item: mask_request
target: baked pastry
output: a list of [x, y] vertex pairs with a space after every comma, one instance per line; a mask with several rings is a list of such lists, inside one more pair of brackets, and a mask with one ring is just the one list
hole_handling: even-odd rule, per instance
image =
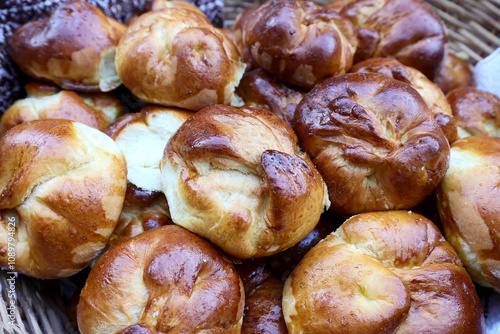
[[34, 121], [21, 124], [8, 131], [0, 140], [0, 208], [2, 215], [0, 226], [0, 266], [4, 269], [8, 268], [8, 244], [9, 228], [4, 215], [7, 209], [19, 216], [16, 232], [17, 242], [15, 256], [15, 270], [24, 274], [41, 278], [59, 278], [73, 275], [88, 265], [105, 247], [116, 225], [123, 204], [126, 187], [126, 164], [122, 153], [114, 141], [101, 132], [80, 123], [67, 120], [58, 119]]
[[358, 45], [354, 59], [354, 63], [373, 57], [388, 57], [395, 58], [403, 64], [415, 68], [432, 80], [441, 67], [444, 61], [447, 38], [445, 26], [441, 19], [424, 1], [418, 0], [335, 0], [325, 6], [325, 8], [335, 9], [344, 17], [348, 18], [358, 29]]
[[500, 98], [495, 94], [473, 87], [462, 87], [450, 91], [447, 95], [447, 99], [451, 107], [453, 115], [457, 124], [459, 138], [471, 136], [489, 136], [500, 137]]
[[217, 105], [201, 110], [185, 122], [172, 137], [166, 146], [160, 169], [163, 189], [169, 204], [172, 221], [211, 241], [228, 254], [241, 259], [269, 256], [292, 246], [306, 236], [316, 225], [328, 201], [325, 185], [320, 175], [306, 154], [300, 151], [295, 134], [285, 122], [266, 109], [252, 107], [240, 109], [222, 105]]
[[[106, 121], [108, 125], [115, 121], [116, 119], [127, 111], [129, 106], [132, 102], [127, 100], [126, 96], [122, 92], [119, 99], [115, 93], [116, 92], [110, 93], [96, 92], [92, 93], [76, 92], [84, 102], [86, 104], [92, 108], [100, 111], [104, 113], [106, 117]], [[28, 98], [34, 96], [38, 97], [47, 96], [56, 94], [62, 90], [60, 87], [53, 83], [41, 81], [30, 81], [23, 85]], [[124, 105], [125, 102], [127, 106]]]
[[485, 333], [485, 324], [481, 304], [471, 279], [451, 246], [432, 222], [417, 214], [405, 211], [387, 211], [383, 212], [360, 214], [349, 219], [336, 231], [322, 241], [306, 254], [285, 283], [283, 294], [283, 312], [289, 333], [457, 333]]
[[224, 30], [235, 44], [237, 46], [240, 53], [243, 61], [246, 65], [245, 71], [249, 72], [260, 67], [257, 61], [254, 60], [249, 49], [246, 46], [243, 41], [243, 29], [244, 25], [250, 16], [259, 6], [259, 5], [253, 7], [247, 8], [238, 14], [235, 19], [234, 28], [232, 29], [226, 29]]
[[160, 177], [160, 162], [162, 158], [164, 149], [169, 139], [186, 120], [195, 113], [186, 110], [156, 106], [147, 106], [142, 109], [140, 113], [128, 113], [121, 117], [108, 128], [104, 132], [113, 138], [123, 152], [127, 161], [128, 170], [127, 177], [129, 182], [142, 190], [160, 192], [162, 191]]
[[441, 67], [436, 74], [434, 78], [434, 83], [440, 87], [442, 91], [446, 94], [452, 90], [458, 88], [466, 87], [470, 86], [474, 86], [472, 71], [467, 61], [452, 53], [448, 52], [445, 57], [444, 63]]
[[168, 225], [147, 231], [111, 249], [101, 257], [91, 271], [81, 294], [77, 312], [79, 328], [82, 334], [103, 333], [115, 334], [138, 333], [240, 333], [242, 323], [244, 302], [244, 292], [242, 282], [232, 263], [226, 259], [220, 251], [209, 242], [178, 226]]
[[117, 48], [116, 65], [119, 77], [130, 91], [145, 102], [168, 106], [180, 107], [195, 111], [217, 103], [240, 105], [240, 101], [233, 92], [244, 72], [245, 65], [240, 59], [239, 52], [231, 40], [221, 31], [213, 27], [204, 15], [189, 9], [174, 7], [148, 12], [138, 17], [127, 29]]
[[302, 100], [307, 91], [280, 81], [263, 69], [259, 68], [245, 74], [236, 90], [237, 94], [242, 97], [246, 103], [267, 107], [274, 113], [284, 120], [288, 125], [292, 126], [292, 122], [297, 104]]
[[147, 230], [158, 227], [171, 224], [173, 223], [171, 219], [166, 199], [163, 193], [151, 191], [146, 191], [139, 188], [128, 182], [123, 208], [116, 227], [109, 241], [109, 245], [113, 247], [133, 237], [142, 233]]
[[472, 278], [476, 283], [493, 289], [500, 293], [500, 264], [498, 260], [500, 240], [500, 180], [500, 138], [492, 137], [471, 136], [457, 141], [451, 146], [450, 165], [448, 170], [437, 190], [437, 202], [445, 236], [460, 256]]
[[50, 15], [43, 19], [26, 23], [15, 31], [11, 40], [11, 57], [24, 72], [36, 79], [52, 81], [63, 88], [69, 90], [101, 92], [111, 91], [121, 84], [114, 65], [116, 47], [126, 28], [124, 25], [113, 19], [104, 15], [100, 10], [84, 1], [71, 0], [60, 4]]
[[369, 73], [356, 73], [332, 78], [319, 85], [307, 94], [297, 107], [294, 120], [294, 129], [301, 143], [301, 147], [308, 153], [327, 184], [331, 205], [330, 209], [339, 214], [348, 216], [364, 212], [398, 209], [409, 209], [431, 194], [443, 177], [448, 165], [449, 145], [441, 129], [434, 119], [427, 105], [415, 89], [405, 83], [379, 74]]
[[284, 282], [305, 254], [319, 242], [339, 227], [344, 221], [346, 220], [330, 211], [323, 213], [318, 223], [312, 231], [304, 238], [292, 247], [281, 252], [267, 257], [267, 261], [272, 272]]
[[192, 3], [187, 1], [177, 0], [153, 0], [146, 3], [142, 11], [136, 13], [127, 21], [127, 25], [131, 25], [135, 20], [139, 16], [147, 12], [157, 10], [161, 10], [167, 8], [182, 8], [194, 11], [204, 16], [206, 14], [200, 10], [197, 6]]
[[372, 58], [355, 64], [349, 72], [356, 73], [378, 73], [409, 84], [420, 94], [429, 107], [436, 121], [440, 126], [449, 142], [451, 143], [457, 139], [457, 127], [445, 94], [441, 90], [440, 88], [419, 71], [411, 67], [401, 64], [398, 60], [390, 58]]
[[32, 82], [27, 85], [26, 90], [28, 94], [26, 98], [18, 100], [4, 112], [0, 121], [0, 136], [13, 127], [24, 122], [43, 119], [66, 119], [76, 121], [97, 129], [103, 131], [111, 124], [122, 111], [122, 106], [119, 100], [109, 93], [101, 93], [85, 94], [83, 97], [75, 92], [67, 90], [60, 90], [57, 86], [40, 82]]
[[161, 10], [167, 8], [182, 8], [191, 10], [205, 16], [204, 12], [201, 11], [197, 6], [192, 3], [187, 1], [171, 0], [154, 0], [147, 3], [144, 8], [145, 11]]
[[288, 334], [282, 311], [282, 303], [283, 281], [275, 277], [267, 265], [265, 259], [252, 259], [239, 264], [235, 265], [236, 269], [242, 280], [245, 292], [245, 304], [243, 322], [241, 333], [244, 334], [269, 333], [276, 334]]
[[341, 17], [336, 11], [325, 9], [312, 1], [294, 0], [269, 0], [260, 6], [247, 18], [242, 28], [242, 35], [244, 46], [250, 51], [252, 56], [261, 67], [283, 81], [307, 89], [311, 88], [327, 78], [346, 73], [352, 65], [353, 58], [356, 48], [356, 33], [352, 24], [346, 19]]

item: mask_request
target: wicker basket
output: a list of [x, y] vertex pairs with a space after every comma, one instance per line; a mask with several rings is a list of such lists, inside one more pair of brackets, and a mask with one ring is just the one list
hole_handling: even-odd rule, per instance
[[[68, 279], [53, 281], [48, 281], [17, 275], [15, 279], [16, 305], [15, 326], [10, 325], [8, 308], [10, 300], [8, 279], [14, 275], [0, 270], [0, 289], [2, 297], [0, 301], [0, 334], [42, 334], [79, 333], [76, 324], [70, 320], [69, 311], [69, 300], [72, 294], [78, 289], [78, 284], [74, 280]], [[426, 0], [441, 17], [447, 26], [449, 39], [449, 49], [465, 58], [473, 65], [493, 52], [496, 48], [500, 47], [500, 0], [461, 0], [457, 1], [441, 0]], [[257, 5], [265, 1], [251, 0], [246, 1], [236, 0], [225, 0], [225, 7], [226, 27], [232, 27], [236, 16], [243, 10]], [[489, 290], [479, 288], [483, 304], [487, 309], [489, 296], [494, 294]], [[322, 5], [331, 1], [327, 0], [317, 0]], [[486, 317], [489, 312], [485, 311]]]

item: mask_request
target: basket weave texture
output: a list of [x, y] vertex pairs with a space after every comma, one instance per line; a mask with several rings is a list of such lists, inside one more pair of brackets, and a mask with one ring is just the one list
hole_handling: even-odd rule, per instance
[[[76, 288], [70, 280], [45, 281], [19, 275], [16, 279], [17, 312], [16, 317], [17, 326], [10, 326], [8, 319], [8, 294], [9, 284], [7, 280], [11, 276], [4, 271], [0, 271], [0, 322], [0, 334], [43, 334], [78, 333], [76, 325], [69, 320], [69, 315], [66, 291], [72, 291]], [[449, 50], [460, 55], [473, 65], [500, 47], [500, 0], [459, 0], [455, 1], [443, 0], [426, 0], [446, 24], [449, 41]], [[224, 0], [225, 27], [232, 28], [236, 17], [243, 10], [260, 4], [265, 1], [253, 0], [244, 1], [238, 0]], [[327, 4], [330, 0], [316, 0], [321, 4]]]

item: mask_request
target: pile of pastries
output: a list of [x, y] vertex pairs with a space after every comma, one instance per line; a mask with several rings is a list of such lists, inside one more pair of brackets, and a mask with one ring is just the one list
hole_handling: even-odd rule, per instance
[[[469, 63], [448, 51], [446, 29], [440, 18], [422, 0], [335, 0], [324, 6], [305, 0], [270, 0], [240, 13], [233, 29], [216, 29], [199, 9], [184, 1], [155, 0], [125, 23], [115, 21], [84, 1], [73, 0], [62, 4], [44, 19], [27, 23], [16, 30], [10, 44], [12, 59], [33, 81], [26, 84], [26, 97], [15, 102], [0, 119], [0, 267], [12, 271], [12, 241], [15, 241], [15, 272], [44, 279], [71, 277], [90, 265], [91, 271], [79, 295], [76, 320], [81, 333], [149, 334], [174, 333], [485, 333], [485, 320], [475, 284], [500, 292], [500, 98], [474, 87]], [[18, 217], [14, 240], [6, 217]]]

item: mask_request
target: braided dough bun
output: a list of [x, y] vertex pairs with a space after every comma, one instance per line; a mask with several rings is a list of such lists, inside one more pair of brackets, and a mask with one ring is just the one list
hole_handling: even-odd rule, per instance
[[457, 141], [451, 146], [450, 163], [448, 171], [436, 191], [438, 207], [442, 222], [444, 233], [448, 241], [452, 244], [464, 263], [474, 281], [481, 285], [492, 288], [500, 293], [500, 262], [498, 258], [500, 253], [500, 172], [500, 138], [492, 137], [471, 136]]
[[445, 57], [443, 66], [439, 69], [434, 78], [434, 83], [440, 87], [444, 94], [446, 94], [452, 90], [458, 88], [466, 87], [470, 86], [474, 86], [474, 83], [472, 71], [468, 62], [454, 54], [450, 52], [448, 52]]
[[152, 0], [145, 5], [142, 11], [136, 13], [127, 21], [127, 25], [131, 25], [139, 16], [145, 13], [150, 11], [161, 10], [167, 8], [182, 8], [194, 11], [204, 16], [205, 16], [204, 12], [203, 12], [195, 5], [187, 1], [167, 0]]
[[264, 69], [285, 82], [297, 85], [305, 89], [309, 89], [329, 77], [346, 73], [352, 65], [353, 58], [356, 47], [356, 33], [353, 26], [348, 20], [343, 18], [335, 10], [328, 10], [311, 1], [296, 0], [270, 0], [263, 4], [247, 17], [242, 29], [244, 46], [250, 51], [253, 58]]
[[411, 67], [403, 65], [395, 59], [389, 58], [372, 58], [356, 64], [350, 71], [352, 73], [378, 73], [386, 76], [406, 83], [412, 86], [422, 97], [429, 107], [436, 121], [440, 126], [449, 142], [451, 143], [457, 139], [457, 127], [449, 104], [445, 95], [438, 86], [431, 81], [423, 74], [419, 71]]
[[213, 242], [229, 254], [242, 259], [271, 255], [292, 246], [306, 236], [316, 225], [324, 208], [328, 203], [326, 188], [320, 175], [306, 154], [299, 150], [297, 138], [289, 126], [268, 110], [252, 107], [241, 109], [216, 104], [197, 113], [183, 124], [167, 144], [161, 165], [162, 187], [169, 204], [172, 221]]
[[156, 106], [147, 106], [142, 109], [140, 113], [129, 113], [122, 116], [105, 131], [118, 145], [123, 152], [127, 161], [128, 171], [127, 177], [128, 181], [142, 190], [160, 192], [162, 191], [160, 177], [160, 162], [162, 158], [164, 149], [168, 141], [181, 125], [195, 113], [186, 110]]
[[373, 57], [388, 57], [395, 58], [403, 64], [415, 68], [426, 75], [431, 80], [442, 65], [444, 60], [447, 41], [446, 28], [439, 16], [424, 1], [418, 0], [335, 0], [324, 7], [337, 10], [344, 17], [348, 18], [358, 29], [358, 45], [354, 59], [354, 63]]
[[243, 29], [244, 25], [253, 12], [259, 8], [258, 4], [257, 6], [252, 7], [248, 8], [239, 13], [235, 19], [234, 29], [230, 30], [224, 30], [233, 41], [238, 48], [243, 60], [246, 65], [245, 71], [249, 72], [260, 67], [257, 61], [254, 60], [249, 49], [246, 46], [243, 41]]
[[336, 231], [322, 241], [306, 254], [285, 283], [283, 294], [283, 311], [289, 334], [304, 333], [412, 333], [485, 333], [483, 312], [474, 285], [453, 249], [443, 237], [437, 227], [423, 216], [405, 211], [387, 211], [383, 212], [360, 214], [349, 219]]
[[364, 212], [411, 208], [430, 195], [446, 172], [449, 155], [449, 144], [422, 97], [409, 85], [400, 81], [374, 73], [359, 73], [340, 76], [327, 80], [308, 93], [297, 107], [294, 122], [294, 129], [301, 142], [301, 147], [307, 152], [322, 175], [327, 185], [331, 204], [331, 210], [345, 216]]
[[470, 136], [489, 136], [500, 137], [500, 98], [495, 94], [473, 87], [465, 87], [452, 90], [447, 95], [447, 99], [451, 107], [453, 115], [457, 124], [459, 138], [464, 138]]
[[221, 31], [213, 27], [205, 16], [195, 11], [179, 7], [174, 7], [145, 13], [136, 19], [127, 29], [117, 48], [116, 64], [119, 77], [131, 92], [145, 102], [169, 106], [174, 106], [197, 111], [205, 107], [218, 103], [239, 105], [241, 101], [235, 96], [234, 91], [244, 72], [245, 64], [241, 62], [239, 52], [231, 40]]
[[100, 111], [90, 107], [86, 104], [76, 92], [67, 90], [63, 90], [53, 95], [45, 96], [32, 96], [18, 100], [4, 112], [0, 121], [0, 135], [2, 135], [11, 128], [22, 123], [35, 120], [48, 119], [64, 119], [76, 121], [102, 131], [109, 125], [106, 115]]
[[[19, 225], [16, 231], [17, 237], [15, 269], [24, 274], [42, 278], [54, 278], [69, 277], [87, 266], [101, 251], [106, 245], [116, 225], [124, 200], [126, 185], [126, 164], [122, 153], [116, 144], [107, 136], [101, 132], [77, 122], [65, 120], [41, 120], [21, 124], [8, 131], [0, 140], [0, 210], [14, 210], [19, 217]], [[7, 269], [8, 259], [6, 251], [8, 236], [6, 222], [3, 218], [0, 227], [0, 266]]]
[[14, 32], [11, 42], [11, 55], [13, 59], [22, 70], [33, 78], [51, 81], [65, 89], [83, 91], [110, 91], [119, 86], [121, 82], [117, 75], [114, 63], [116, 47], [126, 28], [124, 25], [113, 19], [105, 16], [100, 10], [84, 1], [78, 1], [74, 0], [60, 4], [50, 15], [41, 20], [28, 22]]
[[122, 105], [114, 96], [108, 93], [78, 94], [74, 91], [62, 90], [57, 86], [41, 82], [32, 82], [26, 85], [27, 97], [23, 99], [18, 100], [5, 111], [0, 120], [0, 136], [13, 127], [24, 122], [43, 119], [66, 119], [76, 121], [97, 129], [103, 131], [111, 124], [122, 111]]
[[242, 325], [244, 301], [244, 292], [242, 283], [232, 263], [215, 247], [207, 241], [178, 226], [168, 225], [149, 230], [111, 249], [101, 257], [93, 268], [81, 293], [77, 314], [79, 328], [82, 334], [103, 333], [114, 334], [148, 333], [239, 333]]
[[[92, 108], [100, 111], [105, 114], [108, 125], [115, 121], [120, 116], [124, 113], [127, 108], [124, 103], [128, 103], [129, 101], [122, 102], [115, 93], [109, 92], [88, 92], [75, 92], [79, 95], [83, 102]], [[56, 94], [62, 90], [59, 86], [49, 82], [37, 81], [30, 81], [24, 85], [24, 87], [28, 97], [42, 97]], [[123, 98], [123, 94], [119, 97]]]

